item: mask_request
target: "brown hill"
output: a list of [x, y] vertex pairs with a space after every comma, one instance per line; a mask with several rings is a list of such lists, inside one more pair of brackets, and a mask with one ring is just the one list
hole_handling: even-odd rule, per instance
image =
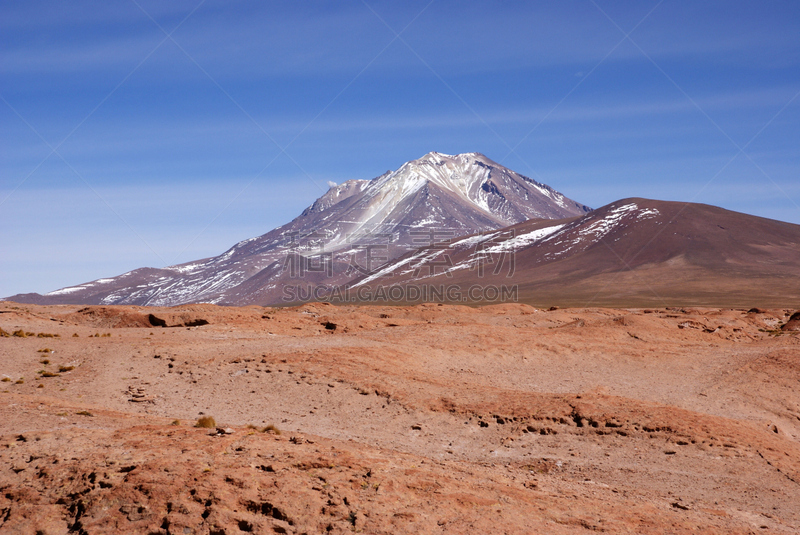
[[[636, 199], [617, 201], [578, 218], [555, 221], [528, 221], [505, 229], [430, 247], [404, 256], [381, 268], [377, 273], [354, 282], [355, 289], [363, 287], [360, 295], [373, 297], [381, 286], [442, 288], [453, 287], [452, 300], [445, 297], [444, 301], [487, 302], [495, 295], [493, 288], [503, 286], [518, 291], [505, 296], [533, 304], [569, 306], [669, 306], [698, 305], [739, 307], [794, 305], [800, 302], [800, 226], [734, 212], [707, 205]], [[479, 287], [470, 297], [469, 287]], [[394, 295], [404, 295], [398, 288]]]

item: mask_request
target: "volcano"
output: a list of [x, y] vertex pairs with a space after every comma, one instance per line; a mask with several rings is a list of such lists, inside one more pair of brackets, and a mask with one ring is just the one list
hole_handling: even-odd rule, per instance
[[201, 302], [231, 305], [266, 304], [280, 303], [286, 284], [328, 285], [342, 284], [412, 250], [440, 241], [501, 228], [532, 219], [559, 219], [585, 214], [592, 209], [566, 197], [552, 188], [504, 167], [479, 153], [451, 155], [432, 152], [370, 180], [351, 180], [335, 185], [292, 221], [261, 236], [241, 241], [219, 256], [162, 268], [142, 268], [114, 277], [101, 279], [43, 294], [21, 294], [6, 298], [12, 301], [41, 304], [81, 304], [170, 306]]

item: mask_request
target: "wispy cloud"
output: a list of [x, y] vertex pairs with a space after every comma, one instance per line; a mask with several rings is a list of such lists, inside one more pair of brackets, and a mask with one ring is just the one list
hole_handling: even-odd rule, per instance
[[[362, 65], [391, 39], [370, 13], [357, 3], [318, 3], [319, 9], [289, 4], [238, 3], [235, 9], [226, 4], [210, 1], [193, 18], [192, 22], [175, 36], [183, 46], [217, 74], [239, 78], [347, 74]], [[406, 39], [415, 47], [426, 51], [427, 60], [445, 75], [505, 72], [554, 66], [594, 64], [618, 37], [584, 1], [572, 0], [558, 5], [529, 3], [463, 5], [445, 1], [436, 2], [409, 30]], [[1, 27], [5, 35], [0, 68], [4, 73], [20, 73], [101, 69], [133, 59], [138, 49], [160, 35], [134, 6], [48, 4], [47, 10], [33, 2], [6, 9]], [[769, 24], [748, 25], [729, 14], [746, 8], [741, 2], [734, 10], [727, 4], [704, 8], [674, 1], [660, 8], [637, 36], [654, 58], [669, 60], [760, 62], [767, 56], [784, 63], [800, 61], [800, 54], [790, 33], [774, 31]], [[420, 66], [417, 60], [405, 53], [386, 54], [373, 68], [381, 72]], [[178, 20], [191, 6], [186, 3], [169, 3], [147, 5], [157, 19], [164, 21]], [[641, 55], [631, 47], [623, 46], [609, 58], [609, 62], [641, 61]], [[397, 17], [401, 11], [387, 6], [380, 12]], [[69, 30], [81, 29], [80, 39]]]

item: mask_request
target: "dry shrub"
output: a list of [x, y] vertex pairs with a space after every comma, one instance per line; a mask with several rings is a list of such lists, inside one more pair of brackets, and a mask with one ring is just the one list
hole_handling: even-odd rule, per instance
[[61, 365], [58, 370], [60, 373], [67, 372], [74, 370], [75, 367], [73, 366], [69, 366]]
[[265, 427], [262, 430], [263, 433], [269, 433], [277, 435], [281, 435], [281, 431], [275, 426], [276, 425], [270, 424]]
[[203, 416], [199, 418], [196, 423], [194, 427], [201, 428], [216, 428], [216, 423], [213, 417], [209, 416]]

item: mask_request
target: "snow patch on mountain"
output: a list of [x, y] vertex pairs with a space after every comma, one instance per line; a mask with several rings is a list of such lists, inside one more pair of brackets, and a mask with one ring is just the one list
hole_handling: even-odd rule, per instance
[[495, 253], [515, 251], [531, 245], [557, 232], [566, 225], [563, 224], [539, 229], [513, 237], [485, 249], [484, 253]]
[[593, 223], [578, 233], [583, 236], [592, 236], [596, 242], [601, 239], [617, 226], [618, 226], [625, 216], [630, 215], [635, 215], [638, 220], [652, 218], [659, 214], [658, 210], [652, 209], [640, 210], [636, 203], [631, 203], [616, 208], [608, 212], [606, 216]]
[[75, 287], [68, 287], [57, 290], [45, 294], [43, 295], [49, 296], [53, 296], [69, 294], [82, 290], [87, 288], [84, 286], [77, 286]]
[[562, 232], [554, 234], [549, 240], [557, 239], [552, 245], [563, 245], [562, 250], [544, 255], [543, 259], [550, 260], [561, 257], [581, 246], [585, 249], [590, 245], [600, 241], [627, 218], [634, 218], [634, 222], [654, 218], [661, 213], [655, 208], [642, 209], [635, 203], [630, 203], [612, 209], [603, 217], [572, 233], [572, 225], [568, 225]]

